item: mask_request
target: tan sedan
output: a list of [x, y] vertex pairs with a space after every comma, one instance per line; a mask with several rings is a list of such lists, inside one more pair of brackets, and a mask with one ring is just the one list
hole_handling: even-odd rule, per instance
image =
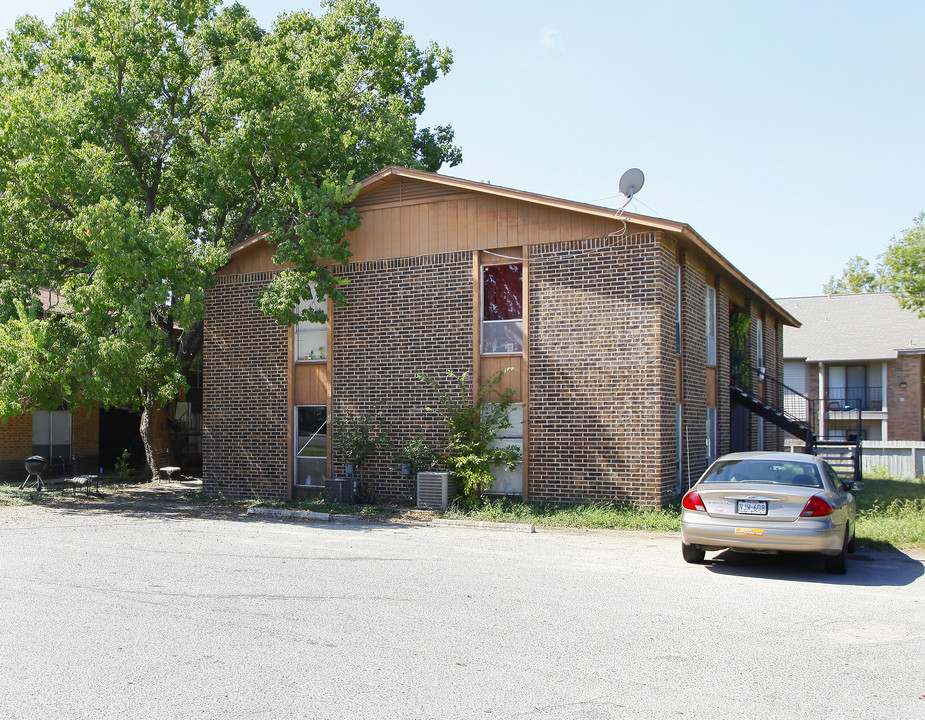
[[854, 550], [856, 503], [850, 491], [863, 489], [863, 483], [845, 483], [825, 461], [813, 455], [751, 452], [726, 455], [715, 461], [682, 500], [681, 530], [683, 558], [690, 563], [703, 562], [706, 551], [729, 549], [739, 552], [777, 553], [784, 551], [820, 553], [824, 556], [826, 572], [846, 573], [846, 554]]

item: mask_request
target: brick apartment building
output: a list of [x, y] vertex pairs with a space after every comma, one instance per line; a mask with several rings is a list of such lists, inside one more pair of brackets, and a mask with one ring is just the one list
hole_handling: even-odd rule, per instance
[[33, 414], [18, 416], [0, 424], [0, 480], [21, 482], [25, 478], [24, 459], [35, 454], [40, 455], [50, 460], [49, 476], [77, 472], [72, 465], [72, 458], [80, 458], [81, 467], [86, 466], [86, 472], [95, 471], [99, 456], [99, 412], [94, 409], [71, 412], [60, 410], [51, 412], [37, 411]]
[[[99, 411], [92, 409], [72, 413], [66, 410], [42, 411], [14, 417], [0, 423], [0, 481], [21, 482], [25, 477], [24, 460], [31, 455], [40, 455], [50, 461], [48, 475], [61, 475], [75, 471], [73, 459], [79, 457], [83, 472], [95, 471], [99, 458]], [[55, 313], [63, 301], [61, 295], [54, 289], [44, 287], [37, 290], [36, 295], [45, 313]]]
[[784, 334], [785, 382], [787, 386], [812, 400], [811, 406], [796, 401], [793, 406], [801, 411], [815, 413], [814, 423], [820, 437], [836, 440], [856, 440], [860, 419], [861, 441], [923, 441], [923, 424], [923, 377], [923, 358], [925, 354], [925, 320], [910, 310], [902, 309], [894, 296], [887, 292], [790, 298], [777, 300], [803, 324], [800, 328], [788, 327]]
[[[711, 459], [735, 447], [780, 449], [784, 432], [730, 410], [730, 313], [751, 317], [748, 355], [770, 371], [782, 371], [782, 329], [796, 320], [735, 268], [687, 224], [629, 214], [617, 219], [613, 210], [392, 166], [361, 182], [354, 204], [364, 220], [349, 237], [353, 258], [334, 272], [348, 280], [345, 305], [329, 308], [329, 323], [283, 328], [257, 310], [254, 299], [280, 268], [271, 261], [272, 250], [259, 234], [235, 247], [207, 297], [204, 363], [203, 476], [206, 493], [288, 499], [301, 487], [318, 487], [345, 469], [330, 440], [331, 418], [379, 407], [390, 421], [394, 439], [437, 430], [433, 391], [418, 379], [419, 372], [442, 382], [448, 372], [469, 372], [478, 383], [502, 368], [515, 368], [504, 376], [520, 404], [506, 441], [523, 449], [523, 461], [514, 472], [498, 471], [493, 491], [541, 501], [623, 500], [656, 507], [696, 480]], [[364, 469], [370, 489], [379, 496], [406, 496], [408, 484], [385, 451]]]
[[[87, 473], [96, 473], [101, 467], [111, 469], [124, 450], [129, 450], [136, 468], [144, 465], [144, 453], [139, 430], [140, 413], [116, 408], [105, 409], [91, 408], [76, 411], [61, 409], [50, 411], [39, 410], [0, 422], [0, 481], [21, 483], [25, 476], [24, 459], [32, 455], [40, 455], [50, 461], [45, 478], [57, 478]], [[201, 384], [195, 371], [186, 374], [191, 387], [168, 409], [172, 414], [171, 439], [186, 472], [196, 472], [199, 464], [199, 425], [201, 417]], [[36, 293], [45, 313], [58, 313], [66, 300], [55, 290], [45, 287]]]

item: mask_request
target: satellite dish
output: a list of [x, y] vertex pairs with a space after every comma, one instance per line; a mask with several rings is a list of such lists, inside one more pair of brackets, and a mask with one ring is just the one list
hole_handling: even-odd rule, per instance
[[644, 175], [642, 171], [637, 168], [632, 168], [623, 173], [619, 182], [619, 191], [630, 200], [642, 187], [644, 183]]

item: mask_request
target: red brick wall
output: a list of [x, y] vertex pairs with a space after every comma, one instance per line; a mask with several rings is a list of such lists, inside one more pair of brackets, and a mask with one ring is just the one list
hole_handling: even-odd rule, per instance
[[[706, 330], [706, 285], [713, 282], [713, 277], [703, 263], [701, 259], [688, 252], [683, 269], [682, 317], [683, 333], [682, 352], [684, 360], [682, 450], [682, 491], [695, 483], [706, 467], [706, 367], [707, 353]], [[722, 347], [717, 336], [717, 351], [718, 357]]]
[[[32, 415], [28, 414], [12, 418], [5, 423], [0, 423], [0, 479], [21, 481], [25, 476], [23, 465], [25, 458], [32, 454]], [[99, 454], [99, 415], [97, 409], [77, 410], [72, 414], [71, 425], [71, 454], [77, 458], [78, 462], [75, 472], [86, 473], [94, 473], [98, 470]]]
[[[888, 438], [884, 439], [893, 440], [921, 441], [923, 437], [922, 417], [923, 409], [923, 389], [922, 385], [923, 371], [922, 355], [900, 355], [897, 360], [888, 363], [887, 380]], [[904, 381], [907, 387], [900, 387]]]
[[77, 473], [92, 474], [97, 472], [99, 468], [99, 411], [95, 409], [75, 411], [72, 416], [72, 455], [77, 458]]
[[[625, 500], [657, 507], [675, 493], [676, 429], [675, 280], [678, 250], [673, 240], [650, 233], [628, 236], [530, 246], [527, 298], [529, 337], [528, 441], [529, 495], [532, 500]], [[442, 421], [426, 408], [435, 404], [435, 392], [416, 377], [423, 372], [451, 390], [445, 373], [471, 371], [473, 358], [473, 255], [467, 251], [353, 264], [334, 270], [351, 281], [345, 288], [346, 305], [334, 308], [331, 354], [333, 418], [379, 409], [392, 425], [393, 443], [423, 431], [432, 436], [443, 433]], [[207, 298], [204, 372], [204, 490], [235, 496], [285, 497], [289, 494], [288, 455], [292, 452], [287, 401], [288, 332], [260, 314], [253, 301], [272, 273], [222, 276]], [[689, 255], [685, 263], [682, 302], [684, 476], [695, 480], [705, 467], [706, 355], [704, 287], [716, 281], [704, 260]], [[728, 449], [728, 294], [720, 283], [717, 301], [717, 386], [719, 453]], [[392, 466], [391, 451], [381, 451], [364, 468], [369, 491], [379, 497], [408, 497], [408, 483]], [[333, 473], [342, 474], [344, 460], [334, 443]]]
[[[447, 380], [447, 371], [472, 374], [473, 260], [471, 251], [427, 256], [359, 263], [337, 268], [335, 273], [351, 281], [344, 289], [346, 304], [335, 308], [333, 318], [333, 348], [332, 414], [336, 418], [349, 413], [364, 414], [378, 407], [391, 424], [393, 443], [422, 432], [432, 437], [446, 432], [439, 416], [425, 409], [436, 405], [436, 393], [417, 377], [421, 373], [438, 381], [445, 392], [455, 389]], [[383, 451], [366, 464], [364, 474], [369, 490], [377, 496], [408, 497], [408, 480], [393, 468], [390, 451]], [[334, 474], [342, 474], [344, 459], [334, 444]]]
[[[534, 500], [627, 500], [646, 505], [659, 505], [664, 497], [663, 479], [673, 487], [674, 463], [673, 447], [674, 403], [674, 375], [664, 375], [665, 359], [674, 364], [674, 293], [668, 300], [658, 287], [673, 270], [668, 266], [662, 245], [655, 234], [642, 234], [623, 238], [590, 240], [530, 247], [529, 326], [530, 330], [529, 429], [530, 498]], [[666, 316], [671, 318], [670, 328], [664, 328]]]
[[717, 290], [717, 330], [717, 457], [730, 452], [731, 447], [730, 426], [731, 419], [729, 387], [730, 383], [729, 307], [730, 301], [728, 283], [720, 280]]
[[207, 293], [204, 343], [203, 458], [203, 491], [209, 494], [223, 493], [231, 497], [287, 498], [289, 493], [288, 463], [292, 445], [288, 436], [290, 409], [288, 405], [288, 330], [262, 314], [254, 304], [256, 297], [272, 277], [272, 272], [219, 276], [216, 286]]
[[12, 418], [5, 422], [0, 424], [0, 478], [7, 480], [23, 480], [26, 474], [23, 465], [24, 459], [32, 454], [32, 415], [24, 415]]

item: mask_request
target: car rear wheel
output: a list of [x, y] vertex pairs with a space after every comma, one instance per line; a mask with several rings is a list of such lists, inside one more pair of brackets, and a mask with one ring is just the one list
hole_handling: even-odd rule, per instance
[[847, 555], [849, 542], [848, 529], [846, 529], [841, 550], [837, 555], [829, 556], [825, 556], [824, 560], [826, 572], [833, 574], [845, 574], [847, 569]]
[[705, 556], [705, 551], [692, 545], [682, 543], [682, 556], [687, 563], [703, 563]]
[[848, 543], [847, 548], [848, 553], [854, 553], [856, 550], [856, 537], [854, 533], [852, 533], [850, 539]]

